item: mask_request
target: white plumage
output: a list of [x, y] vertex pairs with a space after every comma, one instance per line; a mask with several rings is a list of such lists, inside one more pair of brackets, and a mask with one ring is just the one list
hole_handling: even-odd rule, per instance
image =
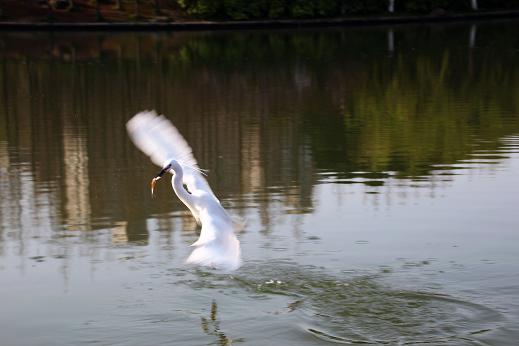
[[[235, 225], [232, 219], [221, 205], [203, 176], [192, 153], [192, 149], [172, 123], [162, 115], [158, 116], [154, 111], [147, 111], [136, 114], [126, 125], [130, 137], [136, 146], [151, 158], [154, 163], [164, 168], [152, 182], [152, 186], [166, 172], [173, 173], [172, 184], [173, 189], [179, 198], [189, 209], [201, 227], [201, 232], [198, 240], [191, 245], [196, 247], [185, 262], [190, 263], [204, 265], [226, 270], [233, 270], [238, 268], [241, 263], [239, 242], [235, 235]], [[183, 183], [187, 186], [188, 191], [184, 188]]]

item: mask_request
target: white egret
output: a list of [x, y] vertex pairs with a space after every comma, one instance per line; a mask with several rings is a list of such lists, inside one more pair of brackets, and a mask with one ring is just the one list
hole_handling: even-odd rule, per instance
[[162, 115], [158, 116], [154, 111], [146, 111], [137, 114], [127, 122], [126, 126], [130, 137], [136, 146], [151, 158], [154, 163], [162, 167], [162, 169], [151, 182], [151, 190], [153, 195], [155, 184], [167, 171], [172, 174], [172, 187], [177, 196], [189, 209], [201, 228], [199, 239], [191, 245], [195, 248], [185, 262], [213, 267], [226, 270], [235, 270], [241, 265], [240, 250], [240, 244], [235, 234], [235, 223], [223, 207], [204, 178], [192, 153], [192, 149], [172, 123]]

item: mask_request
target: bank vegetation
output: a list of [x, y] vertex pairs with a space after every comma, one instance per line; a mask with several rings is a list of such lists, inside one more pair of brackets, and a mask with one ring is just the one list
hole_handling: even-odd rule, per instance
[[367, 16], [424, 15], [440, 16], [456, 13], [465, 13], [497, 11], [519, 11], [519, 1], [515, 0], [355, 0], [2, 0], [0, 4], [0, 21], [40, 22], [45, 21], [72, 22], [97, 22], [101, 21], [114, 22], [157, 21], [161, 22], [178, 21], [182, 22], [212, 20], [226, 21], [328, 18]]

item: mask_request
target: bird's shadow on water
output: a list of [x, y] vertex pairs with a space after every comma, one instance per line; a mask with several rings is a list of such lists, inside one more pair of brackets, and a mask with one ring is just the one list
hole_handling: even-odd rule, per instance
[[[300, 265], [288, 262], [249, 263], [233, 274], [224, 274], [200, 268], [193, 270], [196, 278], [181, 282], [195, 289], [215, 289], [224, 294], [244, 293], [251, 301], [243, 303], [251, 305], [261, 304], [263, 311], [267, 308], [272, 316], [291, 313], [297, 315], [298, 327], [301, 332], [326, 342], [352, 344], [384, 344], [399, 345], [426, 344], [445, 345], [449, 344], [466, 345], [482, 345], [485, 337], [499, 330], [504, 319], [500, 313], [488, 307], [447, 295], [431, 292], [396, 289], [381, 283], [383, 276], [391, 274], [384, 271], [375, 274], [349, 273], [345, 276], [332, 275], [317, 267]], [[229, 340], [219, 327], [216, 302], [212, 302], [210, 318], [202, 318], [202, 328], [204, 332], [218, 337], [221, 345], [227, 345], [224, 340]], [[281, 296], [286, 298], [286, 305], [282, 307], [267, 302]]]

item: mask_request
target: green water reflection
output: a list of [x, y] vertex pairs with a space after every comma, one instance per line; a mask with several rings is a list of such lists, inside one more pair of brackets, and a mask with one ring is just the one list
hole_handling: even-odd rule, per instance
[[[507, 156], [497, 152], [502, 137], [519, 132], [519, 95], [517, 47], [509, 47], [511, 40], [495, 40], [497, 30], [511, 38], [517, 36], [516, 25], [486, 25], [479, 30], [474, 48], [468, 45], [469, 27], [450, 26], [413, 29], [389, 29], [396, 43], [392, 50], [387, 50], [387, 31], [365, 29], [343, 31], [257, 32], [234, 34], [58, 34], [1, 34], [3, 53], [1, 75], [3, 161], [13, 164], [29, 164], [37, 187], [52, 183], [59, 186], [60, 213], [73, 225], [108, 218], [111, 222], [128, 220], [130, 228], [141, 229], [143, 224], [132, 224], [133, 216], [146, 213], [135, 193], [146, 194], [142, 178], [149, 172], [141, 155], [129, 144], [123, 125], [132, 114], [141, 109], [155, 108], [172, 118], [191, 143], [202, 166], [211, 170], [210, 180], [222, 197], [274, 188], [284, 191], [286, 202], [298, 213], [312, 210], [311, 193], [318, 177], [315, 172], [329, 172], [344, 182], [360, 176], [365, 184], [382, 185], [387, 177], [425, 178], [462, 160], [474, 159], [475, 148], [479, 149], [478, 160], [497, 161]], [[85, 210], [70, 211], [71, 200]], [[135, 174], [120, 174], [131, 169]]]

